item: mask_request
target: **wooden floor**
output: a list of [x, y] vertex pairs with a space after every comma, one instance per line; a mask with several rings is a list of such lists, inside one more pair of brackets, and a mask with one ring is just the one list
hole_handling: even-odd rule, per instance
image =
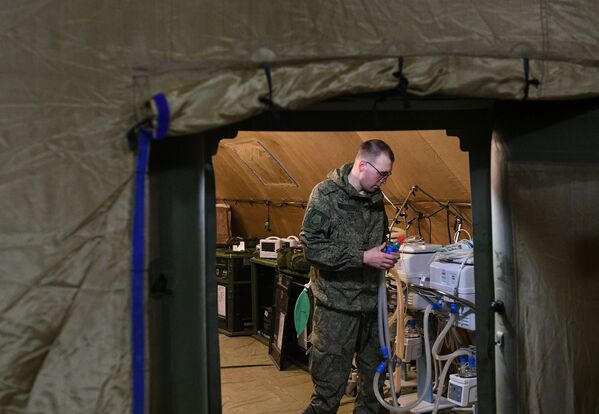
[[[249, 336], [230, 337], [220, 334], [221, 382], [223, 413], [228, 414], [242, 413], [247, 414], [275, 414], [298, 413], [308, 404], [312, 390], [312, 383], [308, 372], [293, 365], [289, 365], [283, 371], [279, 371], [270, 359], [267, 346]], [[344, 397], [338, 413], [342, 414], [353, 413], [353, 398]]]
[[[268, 350], [267, 346], [250, 336], [230, 337], [220, 334], [221, 391], [222, 395], [222, 413], [227, 414], [275, 414], [300, 413], [309, 402], [312, 391], [312, 382], [308, 372], [291, 364], [286, 366], [283, 371], [279, 371], [268, 355]], [[338, 414], [348, 414], [353, 412], [354, 398], [344, 396]], [[400, 397], [400, 404], [405, 405], [410, 403], [416, 399], [416, 394], [407, 394]], [[439, 413], [449, 413], [449, 410], [440, 410]], [[463, 412], [455, 409], [451, 413]]]

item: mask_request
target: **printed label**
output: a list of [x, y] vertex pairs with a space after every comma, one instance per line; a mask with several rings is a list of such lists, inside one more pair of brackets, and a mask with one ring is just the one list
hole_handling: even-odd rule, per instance
[[218, 301], [217, 312], [218, 316], [226, 318], [226, 298], [227, 290], [226, 286], [221, 285], [217, 285], [217, 293]]

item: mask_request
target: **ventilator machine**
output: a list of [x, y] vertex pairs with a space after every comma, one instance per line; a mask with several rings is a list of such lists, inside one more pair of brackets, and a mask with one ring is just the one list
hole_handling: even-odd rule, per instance
[[[475, 313], [474, 244], [470, 239], [458, 240], [461, 231], [455, 233], [455, 242], [447, 245], [425, 243], [421, 237], [408, 237], [401, 243], [390, 240], [385, 252], [399, 252], [400, 258], [395, 267], [380, 273], [378, 299], [378, 325], [381, 359], [373, 383], [374, 389], [380, 404], [391, 412], [435, 413], [442, 409], [460, 412], [476, 412], [477, 393], [476, 350], [473, 346], [476, 326]], [[383, 380], [382, 389], [377, 386]]]

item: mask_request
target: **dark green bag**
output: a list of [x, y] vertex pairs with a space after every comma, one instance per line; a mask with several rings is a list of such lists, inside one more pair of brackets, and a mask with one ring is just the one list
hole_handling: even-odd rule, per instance
[[308, 273], [310, 269], [310, 265], [306, 259], [304, 255], [303, 251], [301, 247], [284, 247], [277, 250], [277, 265], [279, 269], [287, 269], [299, 273]]
[[302, 248], [298, 247], [294, 247], [296, 248], [292, 248], [291, 252], [288, 257], [287, 264], [288, 268], [293, 271], [299, 273], [308, 273], [310, 270], [310, 265], [304, 255]]
[[287, 269], [288, 267], [288, 257], [291, 248], [287, 247], [285, 247], [277, 249], [276, 254], [277, 252], [277, 265], [279, 269]]

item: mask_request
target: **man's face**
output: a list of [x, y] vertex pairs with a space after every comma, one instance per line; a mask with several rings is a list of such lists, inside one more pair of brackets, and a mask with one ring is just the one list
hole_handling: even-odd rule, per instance
[[361, 160], [360, 183], [364, 191], [368, 193], [375, 192], [382, 184], [386, 182], [391, 172], [393, 164], [386, 154], [381, 154], [373, 161]]

